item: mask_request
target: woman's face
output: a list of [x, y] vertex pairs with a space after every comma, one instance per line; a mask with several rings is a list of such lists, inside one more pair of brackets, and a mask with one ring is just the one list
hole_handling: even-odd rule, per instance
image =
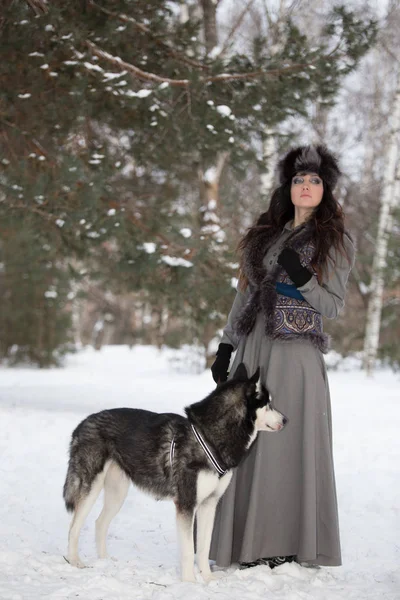
[[295, 207], [307, 209], [312, 209], [319, 205], [323, 196], [323, 180], [315, 173], [309, 173], [299, 172], [292, 178], [291, 189], [291, 201]]

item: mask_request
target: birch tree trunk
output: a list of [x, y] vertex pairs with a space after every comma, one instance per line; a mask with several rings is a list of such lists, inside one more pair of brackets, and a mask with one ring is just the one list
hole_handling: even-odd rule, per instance
[[265, 130], [266, 139], [263, 143], [263, 159], [265, 170], [261, 176], [261, 195], [265, 198], [269, 200], [270, 198], [274, 183], [275, 176], [274, 167], [278, 158], [276, 139], [276, 131], [272, 128], [266, 127]]
[[395, 183], [396, 179], [396, 160], [399, 153], [400, 118], [400, 70], [398, 70], [397, 81], [397, 87], [393, 105], [392, 120], [388, 141], [380, 214], [379, 219], [375, 253], [373, 262], [371, 278], [371, 291], [368, 306], [367, 319], [364, 342], [364, 354], [363, 365], [368, 375], [372, 375], [377, 355], [383, 302], [384, 280], [384, 273], [386, 262], [388, 242], [393, 222], [391, 215], [394, 206], [396, 189]]
[[391, 210], [389, 217], [388, 226], [389, 233], [393, 230], [394, 222], [394, 211], [396, 207], [400, 207], [400, 148], [399, 150], [399, 154], [397, 162], [397, 167], [395, 179], [394, 186], [393, 200]]
[[[271, 194], [274, 187], [275, 179], [275, 166], [278, 160], [278, 152], [277, 141], [278, 127], [264, 126], [265, 139], [263, 143], [263, 153], [264, 171], [261, 176], [260, 192], [262, 196], [267, 202], [266, 206], [268, 207], [271, 199]], [[291, 10], [286, 8], [284, 0], [280, 0], [278, 10], [276, 21], [273, 20], [267, 1], [263, 0], [264, 18], [267, 25], [267, 36], [270, 41], [270, 52], [272, 57], [282, 51], [286, 42], [283, 24], [288, 15], [286, 11]]]
[[[220, 230], [218, 213], [220, 212], [219, 199], [219, 187], [221, 175], [224, 167], [229, 157], [229, 152], [220, 152], [217, 157], [215, 166], [208, 168], [205, 173], [201, 166], [198, 171], [199, 176], [200, 198], [201, 205], [200, 210], [201, 215], [200, 220], [201, 233], [207, 234], [216, 234], [217, 238], [224, 233]], [[202, 10], [204, 42], [208, 54], [218, 45], [218, 37], [216, 13], [219, 0], [199, 0]]]

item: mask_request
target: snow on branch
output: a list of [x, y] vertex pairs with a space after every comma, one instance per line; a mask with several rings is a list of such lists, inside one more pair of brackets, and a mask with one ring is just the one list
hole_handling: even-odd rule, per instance
[[[187, 246], [183, 246], [171, 240], [167, 237], [159, 232], [154, 233], [137, 217], [130, 213], [128, 216], [129, 221], [135, 225], [144, 232], [148, 234], [152, 235], [160, 241], [161, 241], [162, 245], [169, 250], [173, 249], [174, 253], [176, 253], [185, 255], [186, 258], [192, 258], [196, 254], [196, 250], [193, 248], [188, 250]], [[147, 250], [148, 252], [151, 246], [147, 246]]]
[[154, 39], [155, 43], [167, 50], [169, 54], [178, 60], [193, 67], [203, 70], [209, 70], [210, 67], [188, 58], [173, 48], [167, 43], [158, 38], [148, 27], [141, 23], [140, 23], [134, 18], [125, 14], [119, 14], [109, 10], [96, 4], [93, 0], [89, 0], [89, 4], [98, 10], [117, 19], [131, 24], [136, 28], [145, 33]]
[[[119, 57], [114, 56], [100, 48], [92, 42], [86, 40], [87, 45], [95, 55], [104, 59], [118, 67], [123, 68], [141, 79], [158, 83], [168, 83], [172, 86], [183, 87], [190, 87], [190, 82], [188, 79], [180, 80], [173, 79], [146, 72], [131, 64], [124, 61]], [[245, 73], [227, 74], [218, 75], [210, 77], [202, 77], [198, 79], [205, 84], [212, 82], [228, 82], [236, 80], [243, 80], [256, 78], [265, 76], [272, 77], [307, 68], [315, 67], [313, 61], [308, 63], [299, 63], [285, 66], [279, 69], [275, 69], [264, 71], [263, 70]]]
[[186, 87], [189, 85], [189, 80], [176, 80], [164, 77], [161, 77], [152, 73], [146, 72], [131, 64], [124, 61], [119, 57], [114, 56], [98, 47], [96, 44], [87, 40], [86, 43], [95, 55], [104, 59], [118, 67], [124, 69], [133, 74], [140, 79], [141, 79], [158, 83], [163, 83], [165, 82], [175, 86]]

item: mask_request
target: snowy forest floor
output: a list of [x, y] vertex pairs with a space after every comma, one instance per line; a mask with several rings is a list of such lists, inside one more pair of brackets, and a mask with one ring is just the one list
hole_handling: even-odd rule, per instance
[[172, 502], [159, 502], [131, 488], [124, 506], [111, 525], [108, 539], [109, 551], [116, 560], [98, 560], [95, 553], [94, 522], [100, 510], [100, 499], [86, 524], [81, 535], [81, 556], [92, 568], [80, 570], [73, 568], [64, 561], [70, 517], [66, 512], [62, 499], [62, 488], [66, 472], [70, 434], [80, 420], [92, 412], [119, 406], [139, 407], [161, 412], [182, 412], [183, 407], [206, 396], [214, 388], [210, 373], [188, 374], [176, 371], [172, 351], [159, 351], [152, 347], [106, 347], [100, 353], [89, 349], [68, 357], [64, 369], [39, 370], [27, 368], [0, 369], [0, 600], [52, 600], [81, 598], [85, 600], [180, 599], [242, 600], [259, 597], [266, 599], [303, 600], [398, 600], [400, 596], [400, 376], [387, 370], [379, 371], [370, 380], [358, 370], [329, 372], [334, 424], [334, 444], [343, 558], [343, 567], [308, 569], [292, 563], [271, 570], [264, 566], [241, 571], [234, 565], [228, 569], [218, 569], [219, 578], [207, 585], [180, 583], [174, 506]]

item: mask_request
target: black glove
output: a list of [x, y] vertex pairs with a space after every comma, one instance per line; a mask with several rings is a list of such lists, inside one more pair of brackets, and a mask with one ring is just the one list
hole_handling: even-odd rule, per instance
[[229, 366], [231, 355], [233, 351], [233, 346], [230, 344], [220, 343], [216, 355], [216, 359], [211, 367], [212, 375], [214, 380], [217, 384], [223, 382], [227, 380]]
[[312, 277], [312, 273], [305, 267], [301, 265], [300, 258], [297, 252], [290, 248], [284, 248], [278, 257], [277, 262], [284, 268], [296, 287], [300, 287], [306, 284]]

